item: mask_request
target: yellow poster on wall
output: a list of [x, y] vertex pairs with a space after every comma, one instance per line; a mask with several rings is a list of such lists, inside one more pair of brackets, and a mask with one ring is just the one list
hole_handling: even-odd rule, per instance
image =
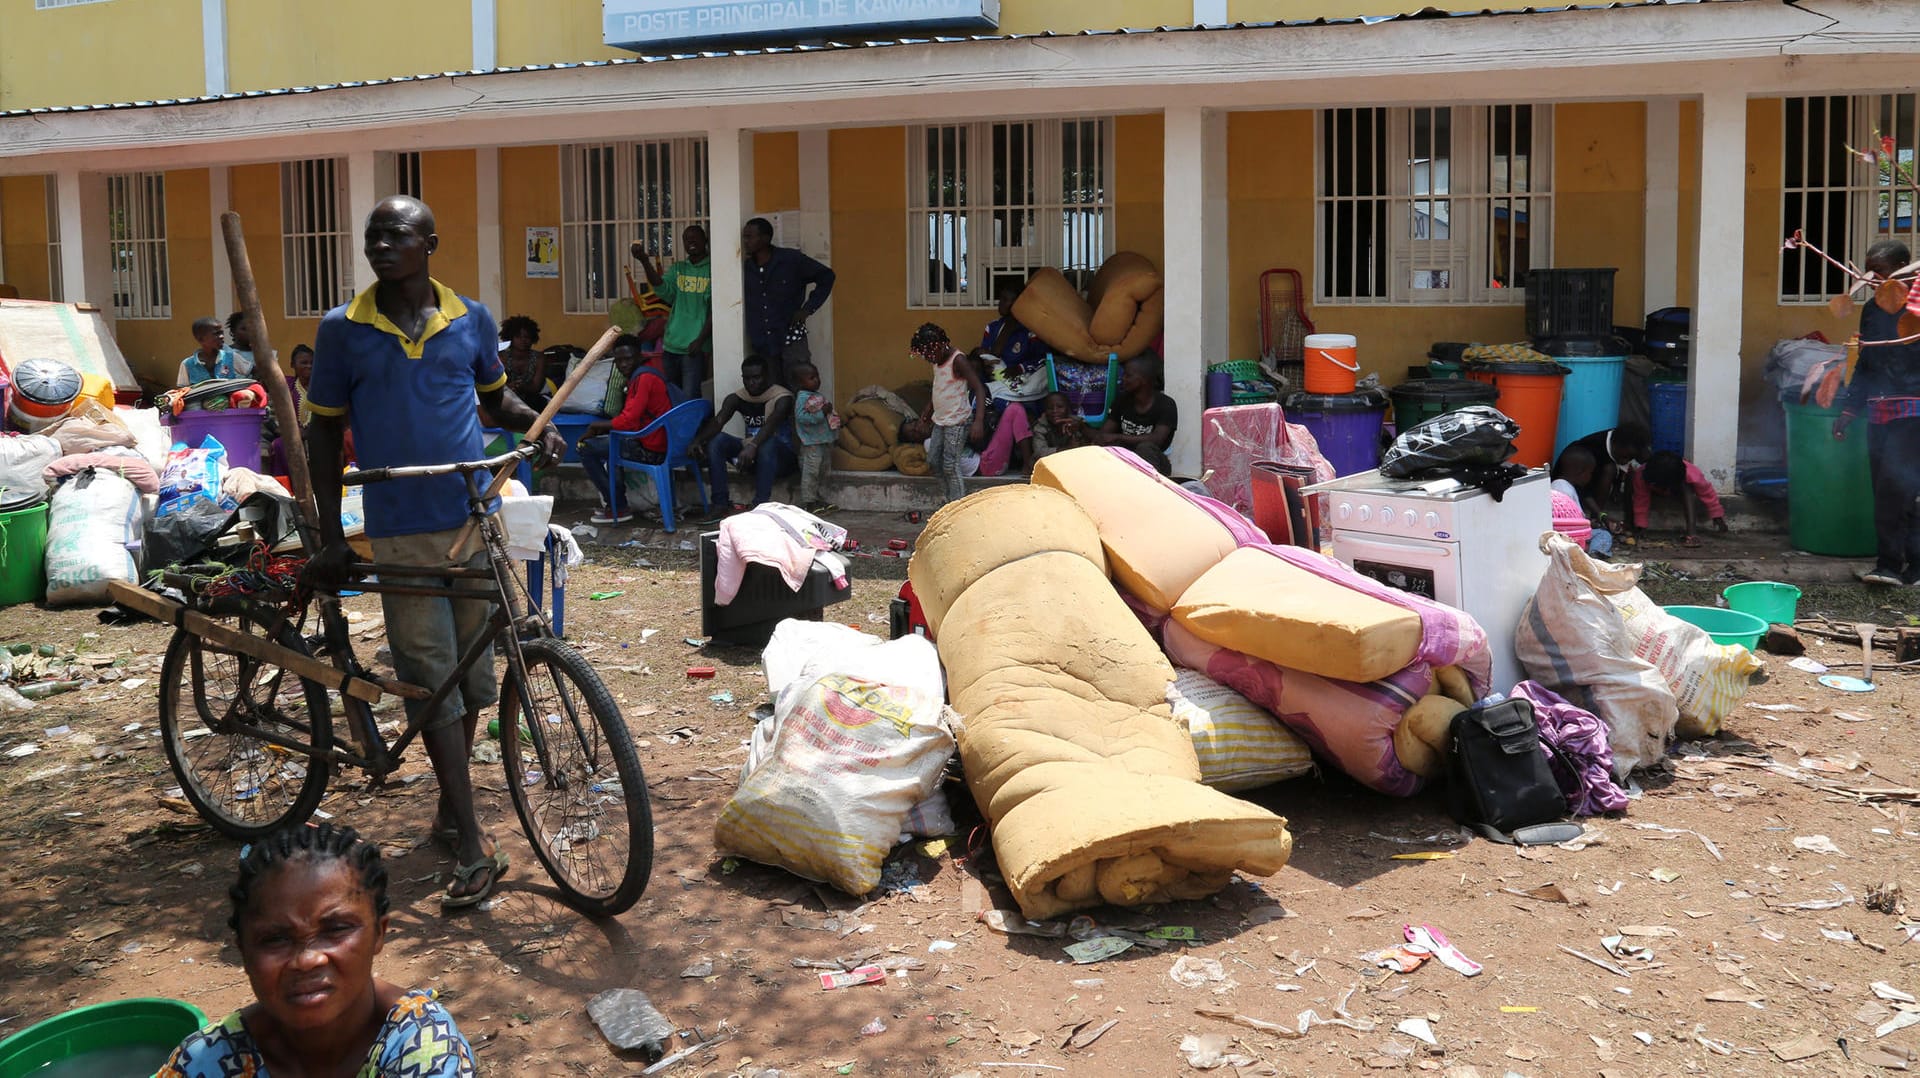
[[558, 262], [559, 230], [555, 227], [527, 227], [526, 232], [526, 252], [525, 259], [527, 278], [558, 278], [560, 274]]

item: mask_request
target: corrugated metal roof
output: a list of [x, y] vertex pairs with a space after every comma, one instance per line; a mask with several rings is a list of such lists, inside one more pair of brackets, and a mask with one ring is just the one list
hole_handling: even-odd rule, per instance
[[531, 72], [615, 67], [706, 59], [779, 55], [798, 55], [914, 45], [1140, 35], [1372, 25], [1434, 19], [1493, 17], [1571, 12], [1597, 12], [1632, 8], [1739, 2], [1746, 0], [1610, 0], [1598, 3], [1572, 3], [1445, 10], [1430, 6], [1413, 13], [1221, 24], [1013, 34], [936, 35], [761, 46], [748, 48], [667, 53], [611, 59], [418, 74], [378, 79], [176, 98], [80, 105], [48, 106], [0, 111], [0, 118], [165, 107], [292, 96], [355, 88], [388, 86], [444, 79], [506, 75]]

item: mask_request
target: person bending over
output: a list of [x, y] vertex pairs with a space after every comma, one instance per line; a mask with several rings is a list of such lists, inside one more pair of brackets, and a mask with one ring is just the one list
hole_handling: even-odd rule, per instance
[[1712, 485], [1695, 465], [1673, 452], [1654, 453], [1645, 467], [1629, 473], [1628, 479], [1631, 502], [1632, 524], [1636, 536], [1646, 528], [1653, 496], [1676, 497], [1681, 501], [1685, 523], [1682, 544], [1689, 548], [1701, 545], [1696, 530], [1701, 509], [1716, 530], [1724, 533], [1728, 530], [1724, 510]]
[[285, 828], [242, 849], [238, 878], [229, 891], [232, 907], [229, 921], [255, 1001], [185, 1038], [154, 1078], [230, 1078], [237, 1075], [279, 1078], [344, 1075], [360, 1078], [470, 1078], [476, 1073], [471, 1047], [431, 990], [405, 989], [374, 976], [374, 960], [382, 952], [390, 925], [388, 875], [377, 847], [348, 828], [326, 823]]
[[[706, 522], [715, 522], [740, 509], [733, 505], [727, 473], [729, 464], [755, 476], [754, 506], [770, 501], [774, 479], [793, 472], [798, 462], [793, 445], [791, 415], [794, 401], [790, 390], [772, 381], [768, 360], [752, 354], [741, 364], [742, 389], [726, 397], [719, 411], [704, 424], [694, 439], [692, 450], [695, 459], [707, 458], [713, 508]], [[745, 438], [725, 432], [726, 425], [736, 414], [743, 419]]]

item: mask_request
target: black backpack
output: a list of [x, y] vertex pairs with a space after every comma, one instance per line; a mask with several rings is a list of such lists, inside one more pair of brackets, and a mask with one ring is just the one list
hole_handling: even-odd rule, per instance
[[1449, 810], [1455, 819], [1491, 839], [1502, 842], [1562, 841], [1581, 830], [1571, 824], [1571, 834], [1561, 834], [1559, 828], [1548, 834], [1515, 836], [1513, 832], [1564, 819], [1568, 802], [1552, 772], [1536, 726], [1532, 704], [1514, 697], [1492, 705], [1476, 706], [1456, 716], [1451, 725], [1447, 764]]

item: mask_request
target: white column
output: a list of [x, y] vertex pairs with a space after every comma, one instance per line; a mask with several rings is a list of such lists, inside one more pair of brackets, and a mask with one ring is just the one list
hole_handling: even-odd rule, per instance
[[1679, 99], [1657, 97], [1646, 102], [1644, 241], [1644, 281], [1643, 302], [1646, 313], [1678, 304], [1679, 157]]
[[109, 210], [105, 174], [62, 169], [57, 175], [58, 214], [61, 240], [62, 285], [66, 302], [90, 303], [101, 308], [110, 325], [114, 319], [113, 288], [110, 253]]
[[740, 365], [745, 356], [743, 276], [739, 237], [742, 226], [753, 212], [754, 184], [752, 132], [737, 128], [721, 128], [708, 131], [708, 162], [710, 177], [710, 216], [712, 272], [711, 293], [715, 406], [729, 394], [740, 388]]
[[[379, 199], [378, 191], [376, 152], [369, 150], [352, 152], [347, 155], [348, 185], [348, 219], [355, 241], [364, 231], [366, 222]], [[355, 295], [375, 285], [376, 279], [365, 258], [359, 255], [361, 243], [350, 242], [348, 247], [357, 254], [351, 259], [352, 279], [352, 290]]]
[[1165, 298], [1165, 390], [1177, 403], [1180, 421], [1169, 454], [1177, 474], [1199, 475], [1201, 416], [1204, 406], [1204, 372], [1207, 364], [1227, 359], [1228, 301], [1226, 282], [1228, 258], [1226, 183], [1226, 123], [1224, 113], [1190, 106], [1165, 110], [1164, 266]]
[[472, 33], [472, 69], [478, 71], [491, 70], [497, 66], [497, 0], [472, 0], [471, 9]]
[[232, 272], [220, 217], [231, 209], [229, 169], [225, 166], [209, 167], [209, 206], [211, 221], [211, 244], [213, 289], [212, 302], [214, 316], [224, 318], [227, 311], [236, 306]]
[[1214, 25], [1225, 25], [1229, 20], [1227, 0], [1192, 0], [1193, 24], [1197, 26]]
[[205, 94], [212, 96], [228, 93], [228, 86], [226, 0], [201, 0]]
[[[822, 129], [801, 130], [798, 135], [799, 221], [797, 246], [810, 256], [830, 266], [833, 262], [832, 248], [829, 131]], [[834, 335], [834, 310], [837, 305], [830, 299], [807, 323], [811, 354], [820, 371], [823, 392], [829, 400], [834, 399], [835, 374]]]
[[1742, 89], [1710, 89], [1702, 97], [1701, 126], [1702, 131], [1697, 282], [1692, 316], [1691, 379], [1689, 398], [1689, 457], [1719, 490], [1733, 489], [1739, 424], [1746, 178], [1747, 99]]
[[476, 243], [478, 266], [477, 281], [478, 297], [500, 319], [505, 318], [502, 236], [499, 212], [500, 203], [499, 152], [496, 147], [479, 147], [476, 151]]

